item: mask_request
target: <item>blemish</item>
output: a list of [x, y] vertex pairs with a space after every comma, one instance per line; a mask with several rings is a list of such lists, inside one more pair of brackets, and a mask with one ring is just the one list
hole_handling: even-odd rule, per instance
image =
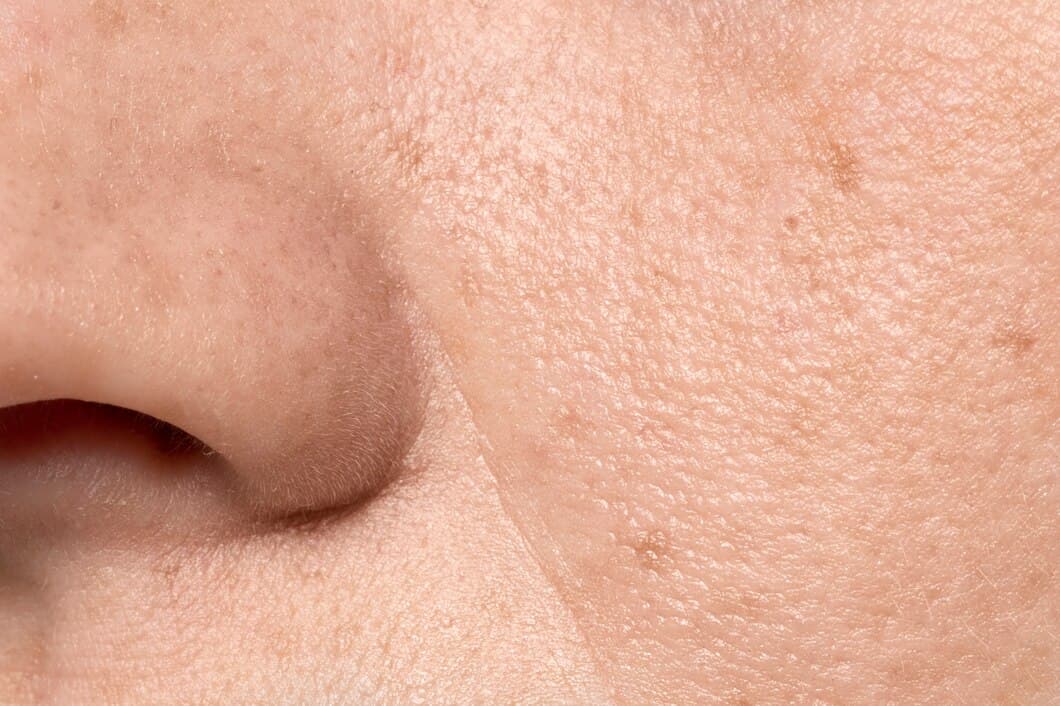
[[651, 569], [658, 569], [668, 553], [669, 541], [665, 533], [660, 530], [639, 532], [633, 540], [632, 547], [639, 562], [645, 567]]
[[465, 265], [462, 269], [460, 285], [460, 292], [461, 298], [466, 308], [471, 309], [475, 307], [481, 295], [481, 289], [477, 278], [474, 272], [469, 266]]
[[567, 438], [574, 439], [578, 439], [585, 436], [587, 424], [585, 418], [575, 409], [567, 405], [562, 405], [554, 416], [551, 425], [559, 434]]
[[100, 33], [107, 37], [114, 37], [123, 33], [128, 23], [128, 15], [121, 0], [93, 0], [90, 4], [90, 13], [93, 24]]
[[856, 190], [859, 186], [862, 178], [860, 162], [854, 150], [845, 144], [833, 142], [829, 146], [830, 150], [828, 162], [828, 172], [833, 183], [842, 193], [850, 193]]
[[1016, 327], [1009, 327], [1001, 330], [994, 335], [992, 339], [993, 347], [1008, 351], [1018, 357], [1022, 356], [1029, 352], [1037, 342], [1037, 338], [1030, 332]]

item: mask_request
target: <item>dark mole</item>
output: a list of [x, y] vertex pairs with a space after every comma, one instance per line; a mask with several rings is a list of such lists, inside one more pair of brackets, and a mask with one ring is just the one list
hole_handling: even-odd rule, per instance
[[854, 151], [847, 145], [840, 143], [833, 142], [829, 144], [830, 150], [828, 162], [828, 172], [833, 183], [842, 193], [850, 193], [857, 189], [861, 180], [861, 173], [859, 161]]

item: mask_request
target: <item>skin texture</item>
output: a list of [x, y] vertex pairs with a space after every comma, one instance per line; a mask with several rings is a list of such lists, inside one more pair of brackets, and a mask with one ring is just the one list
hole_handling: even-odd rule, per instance
[[[152, 703], [387, 704], [1052, 704], [1060, 700], [1060, 164], [1060, 6], [1055, 2], [510, 2], [506, 0], [233, 2], [15, 0], [0, 7], [0, 403], [0, 450], [0, 702], [16, 704]], [[177, 426], [209, 447], [177, 441], [152, 418]]]

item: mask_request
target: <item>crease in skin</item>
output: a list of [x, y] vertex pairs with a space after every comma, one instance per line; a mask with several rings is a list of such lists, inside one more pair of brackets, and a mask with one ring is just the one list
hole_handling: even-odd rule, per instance
[[[495, 456], [490, 439], [482, 430], [474, 410], [461, 387], [460, 378], [454, 372], [453, 361], [445, 345], [444, 338], [420, 306], [416, 304], [416, 321], [426, 349], [436, 371], [440, 368], [444, 370], [442, 377], [448, 381], [474, 433], [474, 442], [479, 450], [478, 457], [493, 479], [497, 488], [506, 486], [505, 477], [497, 473], [490, 461], [490, 456]], [[495, 492], [495, 498], [505, 513], [506, 519], [519, 538], [522, 547], [527, 556], [533, 560], [536, 571], [547, 583], [561, 602], [571, 624], [578, 633], [578, 642], [590, 657], [595, 673], [601, 680], [608, 695], [608, 703], [616, 706], [625, 703], [619, 699], [612, 675], [590, 641], [554, 573], [548, 569], [548, 563], [540, 554], [538, 545], [530, 541], [524, 533], [524, 523], [516, 520], [510, 508], [507, 493]]]
[[[342, 435], [358, 418], [340, 399], [392, 358], [367, 356], [335, 381], [352, 341], [325, 332], [369, 328], [380, 309], [346, 318], [368, 281], [383, 300], [410, 282], [455, 380], [498, 510], [480, 508], [462, 493], [480, 474], [461, 456], [437, 457], [444, 483], [397, 484], [337, 522], [317, 517], [216, 550], [159, 549], [159, 556], [52, 554], [52, 589], [64, 591], [66, 657], [74, 703], [130, 699], [280, 703], [318, 685], [356, 684], [353, 701], [470, 700], [451, 675], [485, 689], [477, 660], [552, 667], [521, 647], [534, 640], [534, 592], [504, 602], [519, 575], [542, 587], [591, 670], [630, 703], [885, 703], [1047, 699], [1056, 682], [1055, 499], [1055, 257], [1042, 183], [1048, 181], [1056, 100], [1040, 51], [1056, 38], [1043, 6], [1001, 2], [727, 4], [684, 33], [648, 12], [656, 3], [245, 3], [26, 2], [14, 7], [61, 19], [36, 23], [32, 42], [60, 53], [36, 68], [11, 60], [11, 103], [0, 106], [0, 284], [19, 278], [74, 312], [56, 323], [54, 302], [15, 321], [51, 324], [51, 333], [21, 352], [0, 339], [0, 378], [5, 354], [34, 364], [80, 327], [178, 328], [186, 338], [117, 340], [121, 363], [155, 355], [166, 364], [130, 372], [194, 397], [211, 376], [187, 367], [166, 378], [174, 349], [216, 373], [223, 390], [193, 415], [164, 399], [154, 409], [235, 457], [242, 445], [205, 429], [240, 419], [253, 449], [331, 449], [298, 468], [324, 498], [341, 490], [327, 463], [340, 460], [351, 474], [374, 434]], [[404, 273], [342, 257], [343, 243], [385, 247], [408, 254]], [[66, 352], [87, 371], [95, 341], [86, 337]], [[491, 532], [508, 526], [523, 548], [508, 557]], [[390, 210], [423, 209], [422, 220], [371, 221]], [[298, 495], [281, 473], [258, 490]], [[336, 202], [369, 203], [321, 225]], [[86, 267], [80, 281], [49, 250]], [[135, 395], [109, 387], [104, 395], [135, 407]], [[971, 60], [948, 60], [951, 47], [972, 47]], [[140, 321], [120, 301], [151, 309]], [[384, 334], [370, 348], [393, 352]]]
[[[454, 372], [453, 362], [445, 347], [443, 338], [413, 297], [410, 304], [411, 317], [418, 334], [419, 348], [425, 360], [430, 360], [431, 376], [440, 381], [440, 385], [429, 387], [436, 392], [452, 390], [451, 403], [458, 405], [459, 417], [465, 419], [473, 436], [471, 440], [477, 452], [476, 457], [493, 480], [493, 487], [488, 491], [503, 512], [508, 526], [518, 538], [521, 549], [533, 562], [535, 573], [543, 579], [559, 602], [570, 624], [577, 633], [577, 645], [587, 656], [607, 698], [606, 702], [600, 701], [598, 695], [593, 703], [621, 705], [610, 673], [601, 662], [566, 597], [534, 545], [526, 537], [521, 523], [513, 518], [505, 494], [495, 489], [505, 486], [503, 478], [496, 473], [489, 460], [492, 453], [491, 442], [481, 429]], [[396, 490], [398, 486], [409, 482], [416, 476], [405, 476], [392, 490]], [[414, 453], [423, 453], [414, 444]]]

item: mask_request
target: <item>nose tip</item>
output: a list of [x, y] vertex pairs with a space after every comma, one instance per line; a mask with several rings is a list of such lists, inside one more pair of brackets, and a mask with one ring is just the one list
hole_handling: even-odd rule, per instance
[[[416, 427], [418, 390], [409, 325], [370, 237], [337, 238], [358, 221], [291, 191], [266, 194], [254, 186], [206, 183], [170, 191], [160, 182], [148, 202], [101, 217], [95, 204], [74, 192], [26, 187], [17, 199], [11, 187], [0, 208], [0, 407], [53, 399], [74, 399], [126, 408], [177, 426], [223, 455], [247, 504], [267, 514], [314, 510], [349, 502], [380, 488], [398, 468]], [[40, 184], [16, 175], [9, 184]]]

